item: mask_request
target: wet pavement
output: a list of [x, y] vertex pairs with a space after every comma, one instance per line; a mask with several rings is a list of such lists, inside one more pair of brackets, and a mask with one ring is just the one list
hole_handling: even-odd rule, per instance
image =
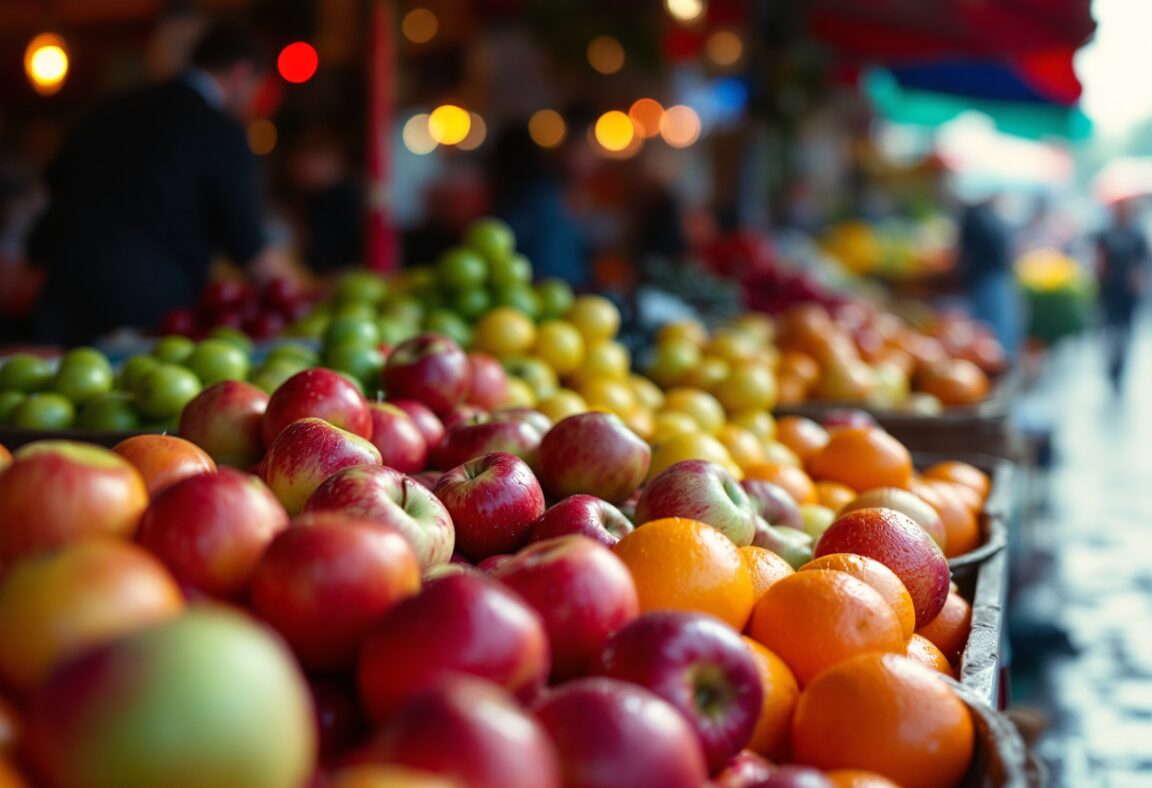
[[1047, 726], [1035, 749], [1049, 768], [1049, 786], [1152, 787], [1152, 315], [1144, 314], [1135, 337], [1123, 392], [1114, 394], [1106, 378], [1100, 340], [1090, 335], [1065, 343], [1048, 356], [1042, 375], [1022, 407], [1027, 421], [1052, 423], [1053, 464], [1048, 475], [1032, 474], [1031, 502], [1016, 533], [1014, 592], [1009, 608], [1013, 637], [1012, 704], [1041, 710], [1047, 717]]

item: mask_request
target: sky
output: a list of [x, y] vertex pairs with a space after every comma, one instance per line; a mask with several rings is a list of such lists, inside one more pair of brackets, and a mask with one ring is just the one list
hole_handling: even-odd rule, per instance
[[1141, 121], [1152, 117], [1152, 87], [1147, 80], [1152, 67], [1152, 0], [1095, 0], [1092, 7], [1097, 27], [1095, 39], [1076, 56], [1076, 69], [1084, 88], [1082, 107], [1100, 134], [1109, 137], [1121, 137]]

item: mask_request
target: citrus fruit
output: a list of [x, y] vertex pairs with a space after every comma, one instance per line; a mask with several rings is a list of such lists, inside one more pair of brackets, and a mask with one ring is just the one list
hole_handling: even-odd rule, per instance
[[737, 465], [746, 470], [750, 467], [767, 462], [768, 458], [763, 443], [750, 431], [732, 423], [727, 423], [721, 427], [717, 435], [718, 440], [723, 444]]
[[625, 381], [630, 373], [630, 354], [624, 346], [614, 341], [589, 341], [586, 346], [584, 359], [582, 363], [570, 376], [575, 383], [602, 377]]
[[534, 407], [537, 402], [537, 397], [531, 386], [523, 380], [510, 375], [507, 382], [507, 393], [505, 403], [506, 408]]
[[907, 487], [911, 478], [912, 468], [911, 457], [906, 447], [889, 434], [877, 428], [861, 427], [848, 427], [837, 430], [830, 435], [828, 443], [810, 459], [809, 469], [814, 479], [839, 482], [859, 491], [880, 487]]
[[932, 642], [922, 635], [915, 633], [909, 638], [904, 655], [919, 663], [944, 675], [952, 676], [952, 667], [945, 655]]
[[581, 295], [575, 299], [564, 318], [577, 328], [589, 344], [613, 339], [618, 333], [621, 320], [619, 310], [609, 299], [597, 295]]
[[829, 442], [828, 432], [819, 424], [813, 420], [802, 416], [784, 416], [777, 421], [776, 440], [784, 444], [798, 455], [803, 462], [808, 462]]
[[781, 357], [778, 371], [783, 375], [788, 375], [793, 377], [801, 384], [807, 387], [815, 385], [820, 377], [820, 368], [818, 362], [808, 354], [794, 350], [784, 351]]
[[954, 482], [970, 488], [978, 492], [982, 500], [988, 496], [991, 485], [991, 479], [986, 473], [971, 464], [959, 461], [945, 461], [933, 465], [923, 471], [921, 476], [926, 479], [937, 479]]
[[811, 478], [800, 468], [789, 464], [777, 462], [766, 462], [746, 469], [746, 474], [752, 478], [762, 479], [773, 483], [783, 488], [799, 504], [808, 504], [819, 503], [815, 485]]
[[661, 327], [657, 333], [657, 342], [662, 343], [682, 339], [686, 340], [698, 346], [703, 346], [708, 340], [707, 330], [700, 321], [686, 319], [670, 322]]
[[964, 554], [978, 547], [981, 541], [980, 525], [976, 515], [958, 498], [953, 490], [921, 480], [913, 480], [910, 485], [910, 491], [926, 502], [939, 514], [945, 532], [944, 545], [945, 556], [949, 558]]
[[700, 358], [699, 362], [683, 376], [680, 385], [706, 390], [710, 390], [724, 381], [730, 373], [730, 364], [720, 357], [707, 355]]
[[849, 487], [838, 482], [828, 481], [815, 482], [815, 489], [818, 503], [838, 513], [842, 511], [844, 507], [848, 505], [857, 498], [856, 492]]
[[973, 724], [969, 710], [936, 673], [901, 655], [870, 653], [847, 660], [821, 674], [801, 693], [792, 722], [791, 739], [793, 756], [798, 762], [826, 769], [855, 768], [872, 770], [907, 788], [934, 788], [957, 785], [967, 770], [972, 757], [974, 741]]
[[530, 351], [536, 342], [537, 336], [536, 326], [530, 318], [518, 310], [511, 307], [502, 306], [491, 310], [476, 323], [473, 341], [473, 348], [500, 357], [522, 354]]
[[815, 569], [786, 576], [769, 587], [754, 609], [749, 626], [749, 634], [783, 659], [803, 687], [823, 671], [850, 657], [871, 651], [904, 652], [904, 636], [896, 614], [880, 593], [863, 581], [844, 572]]
[[750, 410], [743, 410], [730, 415], [728, 421], [749, 430], [766, 444], [778, 440], [777, 431], [777, 422], [769, 411], [761, 409], [752, 409]]
[[669, 609], [702, 612], [714, 615], [738, 630], [742, 630], [754, 605], [754, 590], [751, 575], [737, 548], [727, 536], [709, 525], [684, 518], [663, 518], [643, 524], [616, 544], [613, 550], [628, 568], [636, 584], [641, 612]]
[[664, 393], [657, 385], [650, 380], [638, 374], [630, 374], [628, 381], [640, 403], [651, 410], [657, 410], [663, 407], [664, 401]]
[[782, 760], [787, 753], [791, 721], [799, 694], [798, 683], [785, 663], [776, 654], [750, 638], [744, 637], [756, 663], [763, 690], [763, 700], [759, 718], [746, 748], [774, 760]]
[[934, 644], [954, 667], [958, 665], [970, 634], [972, 621], [972, 610], [970, 604], [959, 593], [951, 592], [948, 596], [943, 607], [936, 617], [915, 631]]
[[915, 625], [915, 613], [911, 596], [902, 582], [888, 567], [876, 560], [850, 553], [834, 553], [814, 559], [801, 567], [798, 571], [827, 570], [844, 572], [866, 583], [879, 593], [890, 606], [897, 617], [905, 640], [913, 634]]
[[698, 433], [700, 429], [696, 421], [688, 414], [676, 411], [662, 411], [655, 414], [654, 419], [653, 441], [658, 442], [665, 440], [675, 435], [687, 433]]
[[687, 387], [677, 387], [666, 392], [664, 410], [678, 411], [690, 414], [704, 432], [711, 434], [716, 434], [726, 421], [725, 409], [716, 398], [707, 392], [699, 389]]
[[578, 392], [587, 404], [590, 410], [602, 410], [614, 413], [622, 417], [629, 416], [635, 412], [638, 406], [638, 401], [631, 387], [625, 382], [619, 380], [603, 377], [595, 377], [581, 383], [578, 388]]
[[771, 369], [761, 364], [743, 363], [732, 367], [728, 377], [714, 387], [713, 392], [728, 412], [733, 412], [750, 409], [770, 409], [775, 405], [777, 389], [776, 379]]
[[793, 574], [794, 570], [787, 561], [775, 553], [763, 547], [750, 545], [737, 548], [750, 573], [753, 585], [755, 601], [759, 600], [772, 584], [786, 576]]
[[901, 788], [897, 784], [883, 776], [869, 771], [853, 769], [841, 769], [827, 772], [825, 776], [834, 788]]
[[979, 492], [960, 483], [946, 480], [930, 478], [923, 478], [924, 483], [940, 489], [948, 490], [971, 512], [975, 515], [979, 514], [983, 507], [983, 499]]
[[548, 363], [558, 375], [563, 376], [576, 371], [583, 363], [585, 351], [585, 342], [582, 334], [571, 324], [561, 320], [552, 320], [542, 323], [538, 328], [535, 350], [535, 355]]
[[701, 353], [699, 347], [690, 340], [682, 338], [676, 338], [659, 342], [645, 369], [646, 373], [659, 385], [669, 387], [679, 384], [701, 361]]
[[647, 478], [650, 480], [663, 470], [676, 463], [686, 460], [695, 459], [706, 460], [720, 464], [739, 479], [743, 477], [743, 472], [734, 462], [724, 445], [714, 437], [700, 432], [685, 432], [673, 435], [656, 443], [653, 447], [653, 453]]

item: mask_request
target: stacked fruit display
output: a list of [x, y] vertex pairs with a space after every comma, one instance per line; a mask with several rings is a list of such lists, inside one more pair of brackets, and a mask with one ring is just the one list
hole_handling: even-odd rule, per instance
[[222, 279], [208, 284], [202, 293], [199, 302], [192, 307], [174, 309], [167, 313], [158, 329], [161, 335], [180, 335], [198, 339], [209, 335], [214, 329], [225, 328], [243, 332], [257, 341], [277, 336], [288, 324], [300, 318], [308, 312], [315, 297], [314, 293], [303, 291], [285, 279], [275, 279], [268, 282], [258, 291], [243, 281], [234, 279]]
[[[614, 414], [595, 410], [552, 419], [526, 406], [493, 410], [476, 404], [489, 380], [450, 339], [421, 334], [389, 352], [381, 376], [390, 400], [371, 403], [348, 377], [325, 369], [304, 369], [269, 395], [249, 383], [224, 379], [205, 388], [182, 412], [179, 438], [151, 434], [130, 439], [111, 451], [63, 441], [28, 445], [0, 464], [0, 732], [0, 771], [52, 786], [156, 786], [184, 774], [193, 785], [364, 785], [549, 786], [956, 785], [973, 759], [974, 733], [969, 710], [938, 675], [955, 673], [970, 621], [969, 605], [951, 588], [945, 555], [957, 549], [944, 511], [979, 509], [989, 480], [972, 467], [951, 463], [915, 475], [903, 446], [857, 414], [825, 427], [800, 419], [779, 424], [788, 452], [737, 477], [724, 464], [691, 458], [653, 471], [658, 452]], [[832, 521], [806, 525], [797, 500], [826, 507]], [[703, 414], [684, 409], [691, 433], [701, 435]]]

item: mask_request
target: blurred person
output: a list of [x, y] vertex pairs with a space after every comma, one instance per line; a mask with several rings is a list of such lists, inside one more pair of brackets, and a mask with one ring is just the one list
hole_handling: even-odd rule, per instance
[[29, 258], [45, 270], [45, 285], [35, 318], [41, 341], [67, 345], [85, 342], [118, 326], [151, 327], [171, 308], [193, 304], [207, 281], [215, 254], [222, 252], [260, 280], [291, 274], [287, 260], [267, 242], [264, 229], [264, 204], [261, 172], [242, 125], [262, 74], [263, 60], [259, 46], [245, 30], [222, 22], [209, 28], [194, 48], [190, 69], [176, 80], [120, 95], [99, 106], [76, 128], [47, 172], [49, 203], [29, 241]]
[[1096, 236], [1096, 258], [1100, 304], [1103, 316], [1108, 357], [1107, 373], [1115, 391], [1119, 391], [1122, 385], [1130, 341], [1133, 315], [1146, 286], [1149, 251], [1147, 239], [1137, 223], [1132, 202], [1122, 199], [1113, 205], [1111, 224]]
[[958, 243], [957, 272], [963, 283], [972, 317], [991, 326], [1009, 358], [1015, 358], [1020, 348], [1023, 327], [1022, 302], [1015, 276], [1012, 253], [1013, 246], [1009, 225], [996, 213], [996, 195], [987, 195], [970, 202], [963, 212], [960, 222]]
[[363, 200], [361, 186], [349, 169], [346, 153], [339, 139], [329, 131], [316, 131], [306, 135], [292, 153], [289, 164], [291, 186], [296, 196], [296, 212], [299, 223], [300, 245], [304, 261], [314, 273], [325, 274], [358, 264], [362, 257]]

